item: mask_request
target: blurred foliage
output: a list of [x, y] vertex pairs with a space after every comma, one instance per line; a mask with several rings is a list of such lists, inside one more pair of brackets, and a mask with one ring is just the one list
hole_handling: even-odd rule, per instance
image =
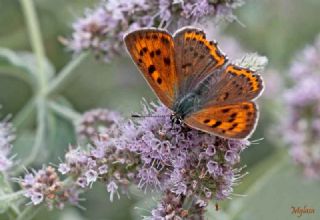
[[[231, 219], [230, 215], [238, 210], [240, 215], [232, 219], [293, 219], [297, 217], [291, 215], [291, 206], [306, 206], [318, 208], [319, 202], [319, 185], [302, 179], [286, 156], [279, 141], [280, 137], [271, 137], [267, 130], [277, 127], [278, 119], [285, 115], [282, 109], [273, 102], [261, 100], [259, 105], [262, 110], [260, 122], [252, 140], [263, 138], [243, 153], [243, 162], [250, 174], [243, 179], [243, 183], [236, 189], [237, 193], [251, 193], [245, 198], [236, 198], [228, 202], [221, 203], [224, 211], [215, 213], [214, 209], [210, 210], [211, 219]], [[284, 79], [286, 75], [286, 70], [296, 52], [312, 41], [320, 31], [319, 13], [320, 7], [320, 1], [316, 0], [247, 0], [246, 5], [237, 11], [240, 21], [245, 27], [236, 22], [226, 27], [225, 33], [240, 41], [242, 46], [250, 51], [256, 52], [269, 58], [269, 66], [278, 69]], [[77, 111], [82, 112], [92, 108], [105, 107], [122, 112], [125, 116], [129, 116], [132, 112], [139, 111], [142, 97], [151, 100], [155, 98], [140, 74], [128, 58], [120, 57], [107, 64], [99, 61], [90, 56], [75, 69], [76, 76], [61, 93], [67, 98], [69, 104]], [[31, 51], [23, 14], [18, 0], [0, 0], [0, 48], [6, 48], [19, 52], [17, 57], [12, 57], [9, 50], [0, 50], [0, 93], [1, 117], [12, 113], [13, 119], [30, 100], [35, 89], [31, 78], [23, 74], [30, 74], [32, 66], [32, 58], [30, 54], [22, 53], [20, 51]], [[99, 1], [87, 0], [54, 0], [36, 0], [36, 5], [48, 59], [46, 70], [54, 74], [60, 70], [73, 56], [57, 41], [58, 37], [70, 35], [72, 22], [79, 16], [83, 15], [84, 8], [93, 6]], [[135, 211], [134, 207], [150, 210], [152, 202], [143, 199], [144, 195], [134, 196], [128, 200], [124, 195], [120, 200], [110, 203], [104, 186], [96, 184], [91, 191], [83, 195], [87, 200], [82, 204], [87, 210], [69, 207], [64, 211], [51, 211], [49, 216], [47, 210], [42, 209], [34, 219], [98, 219], [135, 219], [139, 219], [140, 212]], [[42, 157], [35, 162], [34, 167], [40, 167], [42, 163], [58, 163], [70, 143], [75, 144], [73, 125], [51, 111], [48, 121], [49, 136], [41, 152]], [[15, 153], [20, 157], [27, 155], [34, 139], [35, 127], [33, 120], [17, 128], [18, 137], [15, 143]], [[281, 165], [266, 180], [263, 176], [280, 161]], [[318, 212], [317, 216], [305, 216], [306, 219], [319, 219]], [[0, 219], [6, 220], [7, 216], [0, 213]], [[255, 188], [256, 184], [260, 186]]]

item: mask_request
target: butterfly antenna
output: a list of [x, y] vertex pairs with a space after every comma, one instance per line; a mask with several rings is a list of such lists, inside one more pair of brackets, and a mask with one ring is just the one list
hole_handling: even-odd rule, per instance
[[131, 117], [134, 118], [141, 118], [150, 117], [161, 118], [171, 116], [169, 115], [144, 115], [136, 114], [132, 114]]

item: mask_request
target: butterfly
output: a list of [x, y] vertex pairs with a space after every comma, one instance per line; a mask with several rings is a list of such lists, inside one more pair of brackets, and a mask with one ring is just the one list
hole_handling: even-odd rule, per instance
[[182, 121], [182, 122], [195, 129], [222, 137], [234, 139], [241, 139], [248, 138], [255, 129], [258, 118], [258, 108], [254, 101], [263, 91], [263, 81], [260, 75], [249, 69], [238, 66], [229, 62], [227, 57], [220, 50], [215, 41], [208, 41], [205, 34], [202, 30], [191, 27], [185, 27], [177, 31], [172, 35], [165, 30], [153, 28], [139, 29], [129, 33], [124, 36], [124, 41], [128, 51], [137, 66], [162, 103], [174, 112], [174, 118]]

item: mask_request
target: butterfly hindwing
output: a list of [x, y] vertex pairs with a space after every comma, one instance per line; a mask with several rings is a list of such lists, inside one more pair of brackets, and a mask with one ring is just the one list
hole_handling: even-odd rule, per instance
[[213, 106], [201, 109], [201, 110], [190, 115], [185, 118], [185, 123], [191, 127], [201, 130], [205, 132], [212, 133], [216, 135], [224, 137], [237, 139], [244, 138], [248, 137], [254, 129], [257, 121], [258, 115], [257, 107], [255, 103], [250, 101], [244, 101], [244, 102], [233, 104], [229, 104], [217, 106]]
[[179, 96], [182, 96], [189, 92], [196, 87], [196, 85], [210, 74], [218, 74], [215, 70], [223, 66], [227, 62], [227, 58], [222, 53], [218, 47], [216, 42], [210, 41], [207, 40], [205, 34], [202, 30], [190, 27], [179, 29], [174, 35], [175, 53], [175, 57], [177, 69], [177, 74], [179, 90]]
[[174, 101], [177, 84], [175, 61], [174, 54], [174, 44], [172, 36], [165, 31], [156, 29], [142, 29], [130, 33], [124, 37], [124, 41], [129, 52], [134, 61], [152, 88], [163, 103], [170, 108], [172, 107]]
[[214, 79], [208, 78], [205, 88], [208, 90], [204, 98], [203, 103], [204, 106], [210, 106], [220, 104], [220, 105], [224, 104], [241, 102], [244, 101], [253, 100], [260, 95], [264, 88], [262, 79], [260, 75], [249, 69], [236, 66], [237, 65], [230, 64], [222, 71], [218, 83]]

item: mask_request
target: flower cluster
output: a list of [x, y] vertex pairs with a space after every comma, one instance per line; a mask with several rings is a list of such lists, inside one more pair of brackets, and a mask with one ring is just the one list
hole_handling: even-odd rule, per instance
[[[79, 198], [79, 194], [83, 191], [91, 187], [94, 182], [98, 181], [106, 184], [106, 189], [110, 194], [110, 200], [113, 200], [114, 195], [119, 196], [119, 191], [126, 194], [130, 182], [134, 182], [136, 170], [138, 170], [139, 160], [137, 155], [131, 153], [127, 150], [120, 150], [113, 144], [113, 139], [117, 138], [119, 134], [117, 131], [116, 121], [118, 114], [105, 110], [94, 110], [98, 114], [92, 113], [85, 113], [83, 118], [92, 118], [89, 121], [93, 123], [96, 119], [103, 121], [106, 129], [102, 135], [97, 135], [88, 140], [90, 143], [87, 148], [70, 146], [68, 151], [65, 155], [64, 161], [58, 165], [58, 171], [63, 175], [67, 177], [64, 181], [61, 181], [55, 169], [51, 167], [45, 167], [41, 170], [26, 174], [23, 179], [19, 181], [22, 187], [26, 192], [25, 196], [31, 199], [32, 204], [37, 205], [45, 201], [50, 208], [55, 207], [62, 208], [67, 201], [71, 204], [78, 205]], [[115, 116], [113, 121], [107, 119], [111, 115]]]
[[230, 21], [237, 19], [233, 14], [233, 10], [239, 7], [243, 4], [243, 0], [203, 0], [199, 1], [193, 0], [176, 0], [172, 1], [166, 0], [153, 0], [149, 1], [143, 0], [111, 0], [109, 1], [102, 1], [99, 6], [94, 9], [85, 11], [84, 17], [78, 19], [73, 25], [73, 33], [71, 38], [63, 41], [72, 51], [78, 53], [85, 50], [92, 50], [98, 57], [102, 57], [105, 61], [109, 61], [114, 55], [122, 53], [122, 39], [125, 32], [143, 27], [163, 27], [172, 30], [201, 21], [205, 18], [213, 17], [216, 21], [224, 19]]
[[30, 198], [32, 204], [37, 205], [43, 202], [45, 202], [50, 209], [56, 207], [62, 209], [67, 201], [68, 202], [74, 205], [78, 205], [79, 200], [79, 195], [81, 191], [75, 186], [61, 181], [56, 171], [53, 167], [49, 166], [41, 169], [37, 171], [33, 171], [32, 173], [27, 173], [24, 178], [19, 180], [21, 186], [25, 191], [25, 197]]
[[289, 111], [289, 117], [286, 118], [283, 129], [285, 137], [290, 146], [290, 151], [293, 158], [304, 170], [305, 175], [312, 178], [320, 178], [320, 138], [319, 140], [320, 132], [320, 55], [320, 35], [314, 45], [306, 47], [297, 57], [293, 63], [290, 72], [292, 78], [293, 86], [285, 92], [285, 101]]
[[88, 150], [81, 149], [80, 147], [76, 148], [70, 148], [70, 149], [65, 156], [65, 161], [59, 165], [59, 172], [65, 175], [71, 176], [77, 186], [83, 189], [91, 187], [94, 182], [98, 181], [104, 183], [108, 192], [110, 193], [110, 200], [112, 201], [115, 194], [119, 197], [119, 190], [123, 193], [127, 193], [128, 185], [135, 179], [135, 171], [137, 168], [139, 161], [137, 156], [125, 150], [118, 150], [113, 144], [109, 136], [99, 136], [89, 148]]
[[[233, 190], [233, 186], [241, 176], [240, 169], [233, 168], [240, 160], [240, 152], [249, 145], [249, 141], [245, 140], [230, 140], [211, 135], [179, 124], [172, 123], [170, 116], [173, 112], [163, 105], [152, 104], [145, 107], [143, 114], [150, 117], [143, 117], [135, 122], [131, 122], [126, 125], [122, 132], [122, 136], [117, 140], [116, 144], [119, 148], [128, 150], [135, 153], [140, 156], [141, 163], [141, 167], [137, 172], [138, 187], [145, 190], [149, 188], [157, 190], [164, 193], [170, 192], [170, 197], [174, 197], [181, 202], [193, 200], [204, 209], [210, 200], [222, 200], [230, 196]], [[152, 219], [175, 219], [168, 217], [173, 213], [160, 212], [158, 209], [164, 206], [160, 205], [152, 214], [157, 216]], [[180, 210], [189, 216], [193, 216], [192, 210]], [[180, 201], [179, 198], [185, 198]]]
[[[104, 133], [96, 137], [86, 149], [79, 147], [71, 147], [65, 156], [65, 160], [59, 165], [58, 170], [61, 174], [68, 176], [69, 183], [68, 188], [62, 183], [52, 167], [47, 167], [32, 174], [27, 174], [21, 182], [22, 187], [27, 190], [26, 196], [30, 198], [33, 204], [38, 204], [44, 201], [51, 207], [56, 206], [61, 207], [71, 197], [76, 201], [74, 194], [66, 193], [66, 189], [72, 188], [74, 193], [90, 188], [94, 182], [98, 181], [104, 183], [109, 194], [111, 200], [120, 193], [127, 193], [129, 184], [135, 184], [142, 190], [153, 190], [163, 193], [164, 197], [158, 206], [152, 213], [155, 219], [170, 218], [175, 213], [181, 217], [185, 216], [190, 220], [194, 216], [201, 216], [210, 200], [222, 200], [231, 196], [234, 184], [241, 178], [240, 169], [234, 168], [240, 160], [240, 154], [250, 143], [246, 140], [228, 140], [192, 129], [183, 124], [172, 123], [170, 116], [172, 112], [166, 106], [155, 104], [146, 105], [142, 114], [149, 117], [141, 117], [133, 121], [121, 121], [110, 123]], [[183, 209], [183, 204], [192, 201], [193, 205], [188, 209]], [[167, 206], [172, 203], [170, 210]]]
[[182, 195], [178, 195], [178, 196], [173, 193], [169, 191], [167, 191], [164, 195], [157, 207], [151, 212], [152, 216], [143, 218], [146, 220], [154, 220], [171, 219], [175, 220], [176, 219], [200, 219], [198, 220], [204, 219], [204, 215], [203, 202], [202, 202], [198, 200], [194, 200], [190, 201], [191, 206], [190, 206], [189, 210], [183, 208], [183, 205], [186, 201], [186, 197]]
[[113, 128], [116, 126], [116, 122], [120, 121], [121, 117], [119, 113], [107, 110], [108, 109], [93, 109], [83, 114], [76, 127], [77, 133], [77, 135], [81, 141], [85, 142], [86, 141], [91, 142], [99, 136], [99, 134], [105, 133], [106, 129], [115, 131], [117, 130]]
[[10, 124], [7, 120], [3, 120], [5, 121], [0, 122], [0, 172], [4, 172], [8, 170], [13, 164], [12, 157], [10, 157], [11, 150], [12, 146], [12, 141], [14, 140], [13, 129], [11, 123]]

